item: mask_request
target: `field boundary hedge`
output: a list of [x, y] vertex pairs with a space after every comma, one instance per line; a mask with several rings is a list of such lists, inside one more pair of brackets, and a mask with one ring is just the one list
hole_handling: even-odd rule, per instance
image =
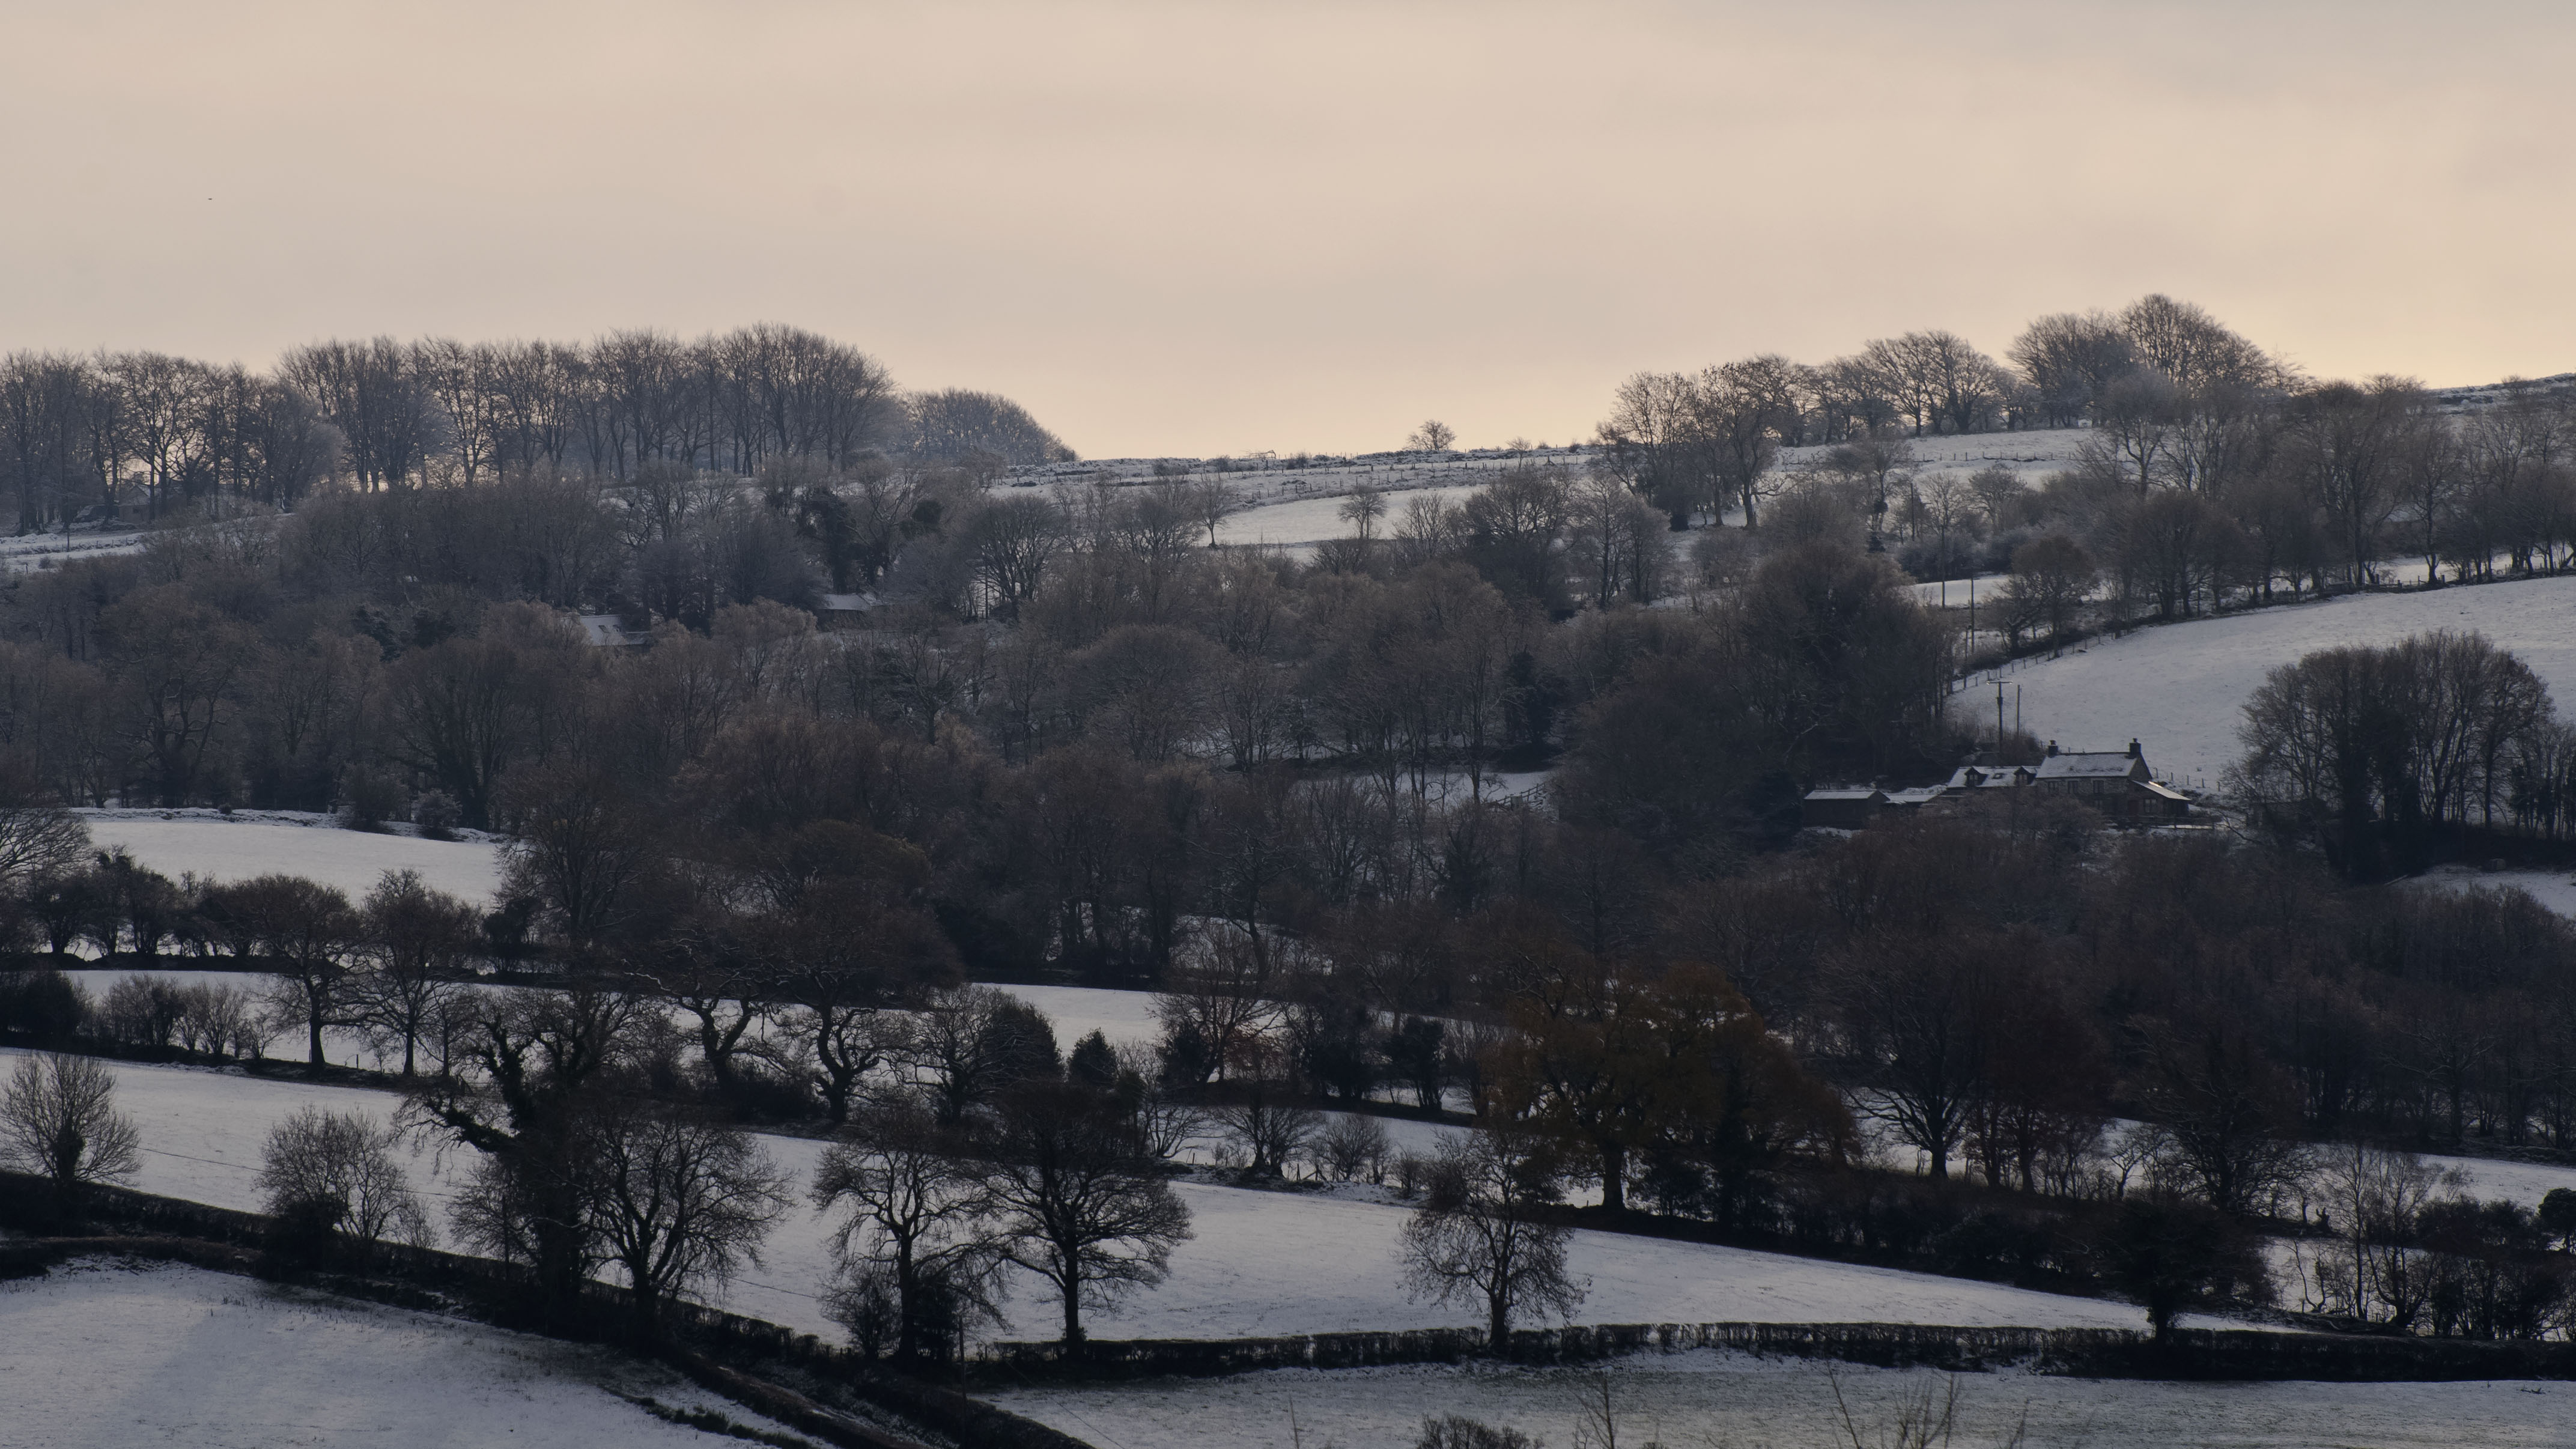
[[[1779, 1357], [1817, 1358], [1891, 1368], [1929, 1367], [1965, 1373], [2017, 1366], [2063, 1376], [2192, 1380], [2388, 1382], [2576, 1378], [2576, 1344], [2557, 1342], [2485, 1342], [2393, 1336], [2241, 1330], [2177, 1330], [2167, 1343], [2128, 1329], [1969, 1327], [1874, 1323], [1722, 1323], [1591, 1325], [1513, 1332], [1506, 1357], [1520, 1363], [1565, 1365], [1641, 1353], [1720, 1349]], [[1487, 1356], [1484, 1330], [1456, 1328], [1215, 1340], [1093, 1340], [1074, 1358], [1058, 1343], [998, 1343], [979, 1348], [968, 1365], [970, 1381], [996, 1385], [1038, 1380], [1111, 1380], [1166, 1376], [1205, 1377], [1283, 1368], [1338, 1369], [1398, 1364], [1459, 1363]]]

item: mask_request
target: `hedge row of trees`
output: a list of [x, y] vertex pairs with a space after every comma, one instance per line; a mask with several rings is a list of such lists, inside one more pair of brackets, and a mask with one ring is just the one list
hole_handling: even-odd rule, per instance
[[175, 509], [259, 504], [291, 507], [335, 479], [372, 489], [588, 472], [625, 480], [650, 467], [749, 473], [784, 458], [835, 467], [886, 454], [986, 468], [1072, 458], [1061, 442], [1009, 399], [960, 389], [905, 395], [882, 364], [856, 349], [789, 326], [761, 324], [687, 342], [653, 331], [614, 332], [589, 343], [332, 340], [290, 350], [270, 374], [147, 351], [89, 356], [20, 352], [0, 357], [0, 489], [16, 496], [21, 531], [44, 528], [89, 503], [128, 505], [153, 518]]

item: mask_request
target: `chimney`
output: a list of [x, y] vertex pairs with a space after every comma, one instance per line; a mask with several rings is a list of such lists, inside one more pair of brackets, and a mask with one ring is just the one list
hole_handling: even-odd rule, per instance
[[2056, 757], [2060, 752], [2057, 742], [2052, 739], [2048, 743], [2046, 749], [2047, 756], [2052, 757]]
[[2129, 743], [2127, 752], [2129, 757], [2134, 760], [2142, 760], [2142, 747], [2140, 741], [2134, 737]]

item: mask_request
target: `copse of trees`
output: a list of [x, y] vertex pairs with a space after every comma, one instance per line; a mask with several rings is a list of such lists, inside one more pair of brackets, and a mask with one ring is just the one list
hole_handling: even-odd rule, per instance
[[2229, 774], [2229, 787], [2256, 821], [2317, 848], [2336, 868], [2360, 880], [2419, 870], [2444, 827], [2494, 827], [2500, 818], [2556, 835], [2565, 815], [2572, 751], [2545, 684], [2523, 662], [2476, 633], [2433, 631], [2387, 647], [2355, 646], [2319, 651], [2272, 671], [2245, 706], [2239, 734], [2247, 753]]
[[152, 352], [84, 356], [23, 352], [0, 356], [0, 488], [17, 497], [21, 532], [54, 526], [92, 503], [132, 508], [149, 519], [188, 509], [220, 513], [248, 506], [293, 507], [338, 480], [372, 491], [448, 481], [470, 486], [511, 478], [599, 475], [625, 481], [703, 470], [749, 475], [773, 464], [839, 467], [886, 454], [991, 472], [1011, 464], [1071, 459], [1071, 452], [1016, 404], [992, 394], [957, 390], [902, 394], [883, 365], [856, 349], [796, 328], [764, 323], [688, 342], [646, 330], [609, 333], [589, 343], [330, 340], [288, 351], [271, 376]]

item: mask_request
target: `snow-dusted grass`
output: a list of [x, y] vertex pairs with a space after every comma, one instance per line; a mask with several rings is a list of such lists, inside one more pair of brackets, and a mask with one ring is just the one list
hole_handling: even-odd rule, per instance
[[67, 563], [141, 552], [146, 535], [132, 531], [102, 531], [82, 529], [68, 533], [30, 534], [0, 538], [0, 573], [26, 573], [59, 567]]
[[[2301, 1383], [2225, 1384], [2084, 1380], [2013, 1372], [1959, 1376], [1957, 1435], [1945, 1442], [1966, 1449], [2004, 1444], [2025, 1423], [2029, 1446], [2164, 1449], [2168, 1446], [2292, 1449], [2331, 1445], [2389, 1449], [2564, 1445], [2576, 1410], [2576, 1385], [2550, 1383], [2345, 1384]], [[1591, 1371], [1474, 1365], [1394, 1367], [1330, 1372], [1286, 1370], [1219, 1378], [1027, 1389], [986, 1395], [991, 1401], [1109, 1449], [1188, 1449], [1219, 1442], [1242, 1449], [1293, 1449], [1294, 1445], [1395, 1446], [1411, 1443], [1424, 1417], [1454, 1413], [1528, 1433], [1558, 1447], [1585, 1443], [1584, 1395], [1598, 1392]], [[1901, 1407], [1925, 1394], [1944, 1395], [1950, 1383], [1933, 1371], [1891, 1371], [1697, 1351], [1622, 1359], [1609, 1368], [1620, 1443], [1789, 1449], [1849, 1449], [1834, 1397], [1837, 1384], [1868, 1444], [1877, 1444]]]
[[[1303, 549], [1334, 539], [1353, 536], [1356, 528], [1339, 516], [1347, 498], [1347, 492], [1339, 495], [1295, 498], [1250, 508], [1225, 520], [1217, 531], [1218, 542], [1230, 546], [1258, 545]], [[1397, 530], [1414, 500], [1434, 499], [1451, 504], [1461, 503], [1483, 486], [1480, 482], [1389, 491], [1386, 496], [1386, 513], [1376, 526], [1381, 538]]]
[[703, 1408], [775, 1433], [779, 1427], [699, 1389], [666, 1368], [601, 1350], [512, 1333], [469, 1322], [270, 1287], [255, 1281], [171, 1265], [134, 1269], [94, 1262], [59, 1268], [44, 1278], [0, 1283], [0, 1449], [119, 1449], [149, 1443], [232, 1449], [361, 1444], [401, 1449], [522, 1443], [560, 1449], [734, 1443], [655, 1418], [629, 1398], [646, 1396], [673, 1408]]
[[[2355, 595], [2142, 629], [2122, 638], [2097, 640], [2057, 658], [2030, 660], [2006, 670], [2007, 700], [2018, 684], [2023, 728], [2070, 749], [2115, 750], [2138, 737], [2151, 767], [2182, 784], [2214, 783], [2242, 751], [2237, 738], [2242, 705], [2271, 669], [2316, 650], [2343, 645], [2387, 645], [2415, 633], [2439, 629], [2479, 631], [2529, 664], [2563, 704], [2576, 708], [2576, 576], [2448, 588], [2416, 593]], [[1969, 708], [1991, 710], [1991, 680], [1968, 686], [1963, 701]]]
[[1029, 1003], [1050, 1018], [1058, 1048], [1069, 1051], [1074, 1044], [1093, 1030], [1100, 1030], [1112, 1046], [1151, 1046], [1159, 1039], [1160, 1027], [1153, 1014], [1154, 992], [1040, 985], [1003, 984], [992, 987]]
[[427, 884], [481, 906], [490, 904], [503, 879], [498, 845], [490, 839], [434, 841], [401, 834], [381, 834], [340, 829], [330, 816], [288, 812], [240, 812], [228, 817], [211, 810], [79, 810], [98, 848], [123, 846], [142, 864], [174, 879], [186, 873], [226, 882], [273, 872], [307, 877], [346, 892], [354, 900], [364, 896], [388, 870], [416, 869]]
[[[1171, 1281], [1094, 1324], [1104, 1337], [1227, 1336], [1474, 1324], [1474, 1310], [1412, 1303], [1402, 1291], [1394, 1245], [1407, 1210], [1374, 1187], [1270, 1193], [1192, 1181], [1177, 1188], [1193, 1213], [1195, 1236], [1174, 1253]], [[1593, 1285], [1576, 1321], [1912, 1321], [1964, 1325], [2135, 1326], [2144, 1320], [2130, 1307], [1969, 1281], [1717, 1247], [1582, 1231], [1576, 1235], [1571, 1262]], [[398, 1105], [391, 1093], [262, 1079], [209, 1070], [116, 1063], [119, 1106], [141, 1126], [145, 1162], [137, 1186], [146, 1191], [240, 1209], [259, 1207], [255, 1173], [269, 1128], [307, 1103], [385, 1119]], [[830, 1270], [827, 1220], [800, 1206], [778, 1227], [756, 1267], [712, 1299], [722, 1307], [819, 1333], [833, 1333], [814, 1296]], [[412, 1179], [441, 1210], [470, 1164], [470, 1153], [415, 1154]], [[1053, 1337], [1055, 1312], [1022, 1281], [999, 1337]], [[809, 1139], [772, 1136], [763, 1145], [800, 1188], [811, 1181], [823, 1144]], [[1441, 1128], [1389, 1123], [1428, 1135]]]
[[2527, 892], [2543, 907], [2562, 916], [2576, 918], [2576, 878], [2567, 871], [2509, 870], [2488, 872], [2467, 866], [2444, 866], [2406, 883], [2409, 887], [2451, 890], [2515, 888]]

